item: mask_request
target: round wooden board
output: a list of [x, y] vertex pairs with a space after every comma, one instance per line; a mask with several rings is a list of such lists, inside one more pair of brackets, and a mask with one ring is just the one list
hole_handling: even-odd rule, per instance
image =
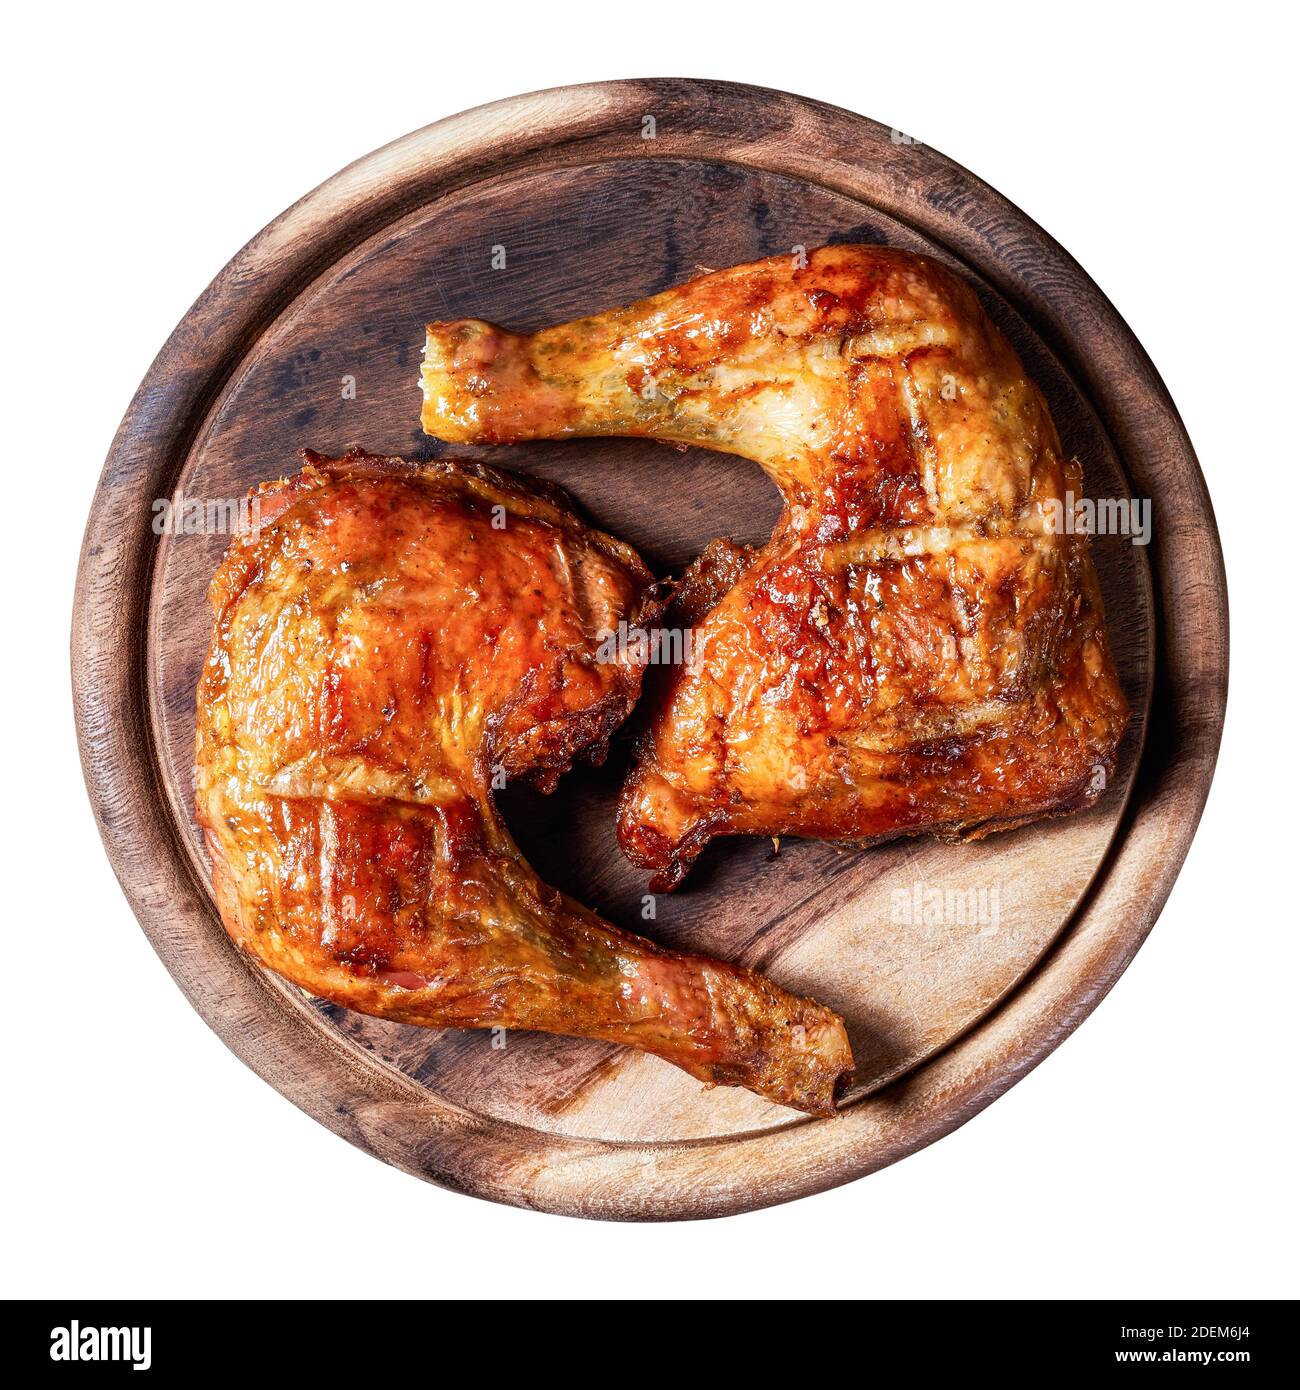
[[[236, 1053], [298, 1105], [360, 1147], [423, 1178], [494, 1200], [596, 1218], [665, 1219], [720, 1215], [788, 1200], [868, 1173], [934, 1140], [982, 1109], [1061, 1041], [1107, 992], [1152, 926], [1184, 857], [1209, 788], [1227, 693], [1227, 593], [1213, 516], [1191, 446], [1157, 374], [1116, 312], [1064, 251], [1004, 199], [945, 158], [869, 120], [798, 97], [721, 82], [649, 80], [566, 88], [512, 99], [429, 126], [357, 162], [298, 203], [242, 250], [189, 313], [151, 368], [117, 436], [93, 505], [82, 557], [72, 643], [79, 736], [89, 790], [115, 870], [148, 936], [189, 999]], [[640, 298], [710, 268], [842, 240], [882, 242], [936, 254], [970, 280], [1046, 394], [1068, 450], [1082, 459], [1091, 495], [1152, 499], [1152, 544], [1111, 536], [1094, 540], [1117, 658], [1135, 714], [1110, 788], [1091, 812], [959, 847], [915, 841], [859, 852], [808, 842], [725, 841], [711, 848], [684, 888], [643, 920], [644, 880], [615, 849], [612, 808], [627, 756], [621, 741], [605, 769], [572, 773], [550, 799], [510, 788], [501, 802], [526, 854], [544, 876], [625, 927], [753, 965], [845, 1013], [860, 1070], [840, 1116], [814, 1121], [735, 1090], [707, 1090], [656, 1059], [575, 1039], [407, 1029], [324, 1006], [244, 960], [216, 918], [191, 806], [195, 683], [210, 634], [204, 591], [228, 537], [153, 534], [153, 502], [161, 497], [238, 498], [251, 483], [293, 471], [300, 446], [336, 453], [352, 443], [420, 459], [445, 452], [420, 432], [417, 373], [425, 321], [473, 314], [524, 330]], [[660, 574], [678, 570], [715, 535], [762, 541], [779, 509], [760, 470], [737, 459], [634, 441], [591, 440], [490, 450], [493, 460], [562, 482], [597, 523], [633, 542]], [[926, 908], [957, 889], [978, 909], [962, 921]]]

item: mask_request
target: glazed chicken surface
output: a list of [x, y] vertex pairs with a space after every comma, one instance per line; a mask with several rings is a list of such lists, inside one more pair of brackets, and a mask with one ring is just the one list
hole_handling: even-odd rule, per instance
[[1086, 537], [1061, 524], [1064, 508], [1083, 495], [1080, 467], [1066, 458], [1042, 396], [970, 290], [935, 261], [887, 248], [843, 245], [714, 272], [637, 304], [522, 337], [476, 319], [429, 326], [423, 371], [425, 431], [447, 441], [493, 443], [577, 435], [641, 436], [733, 453], [760, 464], [781, 492], [785, 508], [768, 544], [752, 551], [717, 540], [687, 573], [668, 621], [692, 624], [693, 661], [675, 668], [653, 698], [653, 717], [621, 803], [619, 837], [627, 856], [673, 888], [711, 837], [727, 834], [795, 835], [866, 843], [911, 833], [966, 839], [1088, 806], [1104, 788], [1128, 714], [1110, 654]]
[[670, 952], [616, 928], [540, 881], [522, 858], [494, 807], [491, 788], [505, 777], [528, 777], [547, 790], [579, 754], [597, 762], [640, 691], [643, 654], [599, 660], [600, 635], [620, 622], [653, 624], [659, 607], [650, 573], [630, 548], [582, 524], [559, 492], [471, 464], [408, 465], [355, 452], [337, 461], [310, 455], [301, 475], [259, 490], [260, 530], [236, 540], [211, 584], [214, 638], [198, 692], [197, 812], [211, 856], [216, 904], [233, 939], [256, 959], [317, 997], [392, 1020], [435, 1027], [532, 1029], [608, 1040], [658, 1055], [706, 1082], [741, 1085], [788, 1106], [826, 1114], [852, 1065], [842, 1021], [828, 1009], [789, 994], [759, 975], [716, 961]]

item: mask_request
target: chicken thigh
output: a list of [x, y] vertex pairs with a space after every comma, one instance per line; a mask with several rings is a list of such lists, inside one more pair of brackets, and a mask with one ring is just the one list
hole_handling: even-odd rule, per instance
[[692, 624], [691, 661], [673, 668], [651, 697], [653, 713], [620, 807], [619, 839], [627, 856], [673, 888], [710, 838], [725, 834], [793, 835], [866, 843], [918, 832], [963, 839], [1089, 806], [1105, 786], [1128, 714], [1111, 657], [1086, 536], [1063, 521], [1083, 485], [1078, 464], [1066, 458], [1042, 396], [966, 285], [933, 260], [884, 247], [843, 245], [718, 271], [631, 306], [521, 337], [476, 319], [429, 326], [422, 377], [424, 430], [446, 441], [489, 443], [578, 435], [644, 436], [737, 454], [761, 465], [781, 492], [785, 508], [768, 543], [755, 551], [716, 541], [690, 569], [678, 594], [677, 620]]
[[301, 475], [258, 492], [259, 528], [235, 542], [211, 584], [216, 631], [198, 692], [197, 813], [211, 855], [216, 902], [231, 937], [256, 959], [318, 997], [388, 1019], [435, 1027], [532, 1029], [608, 1040], [656, 1054], [706, 1082], [745, 1086], [777, 1102], [827, 1114], [852, 1065], [843, 1023], [834, 1013], [742, 968], [665, 950], [616, 928], [541, 882], [522, 858], [494, 807], [491, 789], [508, 777], [529, 777], [547, 789], [579, 754], [597, 762], [638, 695], [645, 656], [634, 649], [601, 658], [601, 636], [620, 622], [651, 624], [659, 606], [651, 576], [631, 548], [582, 524], [559, 492], [471, 464], [411, 465], [356, 453], [335, 461], [311, 455]]

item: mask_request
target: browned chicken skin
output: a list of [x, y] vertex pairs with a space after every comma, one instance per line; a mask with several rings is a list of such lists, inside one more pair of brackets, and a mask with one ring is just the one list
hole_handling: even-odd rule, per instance
[[706, 1082], [742, 1085], [783, 1104], [827, 1114], [852, 1064], [842, 1022], [832, 1012], [726, 963], [669, 952], [610, 925], [538, 880], [518, 852], [492, 803], [493, 780], [528, 776], [548, 789], [580, 752], [596, 762], [639, 693], [644, 656], [634, 651], [598, 660], [602, 631], [654, 621], [659, 607], [650, 575], [632, 549], [581, 524], [558, 492], [467, 463], [416, 465], [354, 453], [338, 461], [311, 456], [301, 475], [259, 491], [260, 530], [235, 542], [211, 584], [216, 631], [198, 694], [197, 811], [210, 850], [218, 908], [232, 937], [257, 960], [321, 998], [393, 1020], [429, 1026], [522, 1028], [605, 1039], [657, 1054]]
[[487, 443], [569, 435], [636, 435], [732, 452], [760, 463], [782, 492], [786, 507], [768, 544], [753, 553], [716, 541], [690, 571], [678, 596], [679, 620], [694, 623], [694, 661], [673, 670], [661, 691], [620, 811], [619, 840], [633, 862], [656, 871], [655, 887], [675, 887], [709, 838], [727, 833], [786, 834], [862, 842], [925, 832], [961, 839], [1090, 805], [1105, 785], [1128, 714], [1109, 651], [1087, 538], [1059, 525], [1067, 493], [1083, 496], [1079, 465], [1066, 459], [1042, 397], [968, 288], [934, 261], [886, 248], [838, 246], [719, 271], [632, 306], [521, 337], [476, 320], [429, 326], [423, 375], [425, 431], [449, 441]]

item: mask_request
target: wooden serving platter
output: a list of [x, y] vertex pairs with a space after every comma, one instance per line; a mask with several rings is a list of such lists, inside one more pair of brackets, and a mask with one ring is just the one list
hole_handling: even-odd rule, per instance
[[[124, 420], [96, 494], [82, 557], [72, 643], [79, 736], [90, 795], [116, 872], [151, 942], [197, 1009], [240, 1057], [302, 1108], [355, 1144], [425, 1179], [494, 1200], [595, 1218], [666, 1219], [719, 1215], [789, 1200], [863, 1175], [937, 1139], [988, 1104], [1068, 1035], [1113, 984], [1152, 926], [1184, 857], [1209, 788], [1227, 692], [1226, 591], [1214, 519], [1192, 448], [1157, 374], [1117, 313], [1069, 256], [1013, 206], [945, 157], [863, 117], [782, 93], [718, 82], [647, 80], [568, 88], [519, 97], [437, 123], [362, 159], [293, 206], [224, 269], [163, 348]], [[157, 498], [237, 499], [252, 483], [293, 471], [302, 445], [333, 454], [352, 444], [423, 459], [445, 452], [419, 430], [418, 368], [424, 322], [472, 314], [524, 330], [640, 298], [709, 269], [843, 239], [886, 243], [936, 254], [971, 281], [1047, 396], [1067, 449], [1082, 459], [1091, 495], [1152, 499], [1151, 545], [1109, 535], [1093, 541], [1118, 661], [1135, 714], [1111, 785], [1091, 812], [958, 847], [915, 841], [869, 850], [737, 839], [713, 845], [683, 889], [643, 915], [645, 880], [616, 851], [612, 809], [627, 757], [620, 742], [605, 769], [572, 773], [550, 799], [508, 788], [501, 802], [524, 851], [543, 876], [623, 926], [758, 967], [846, 1015], [860, 1070], [840, 1116], [814, 1121], [736, 1090], [708, 1090], [658, 1060], [582, 1040], [403, 1028], [322, 1005], [243, 959], [220, 927], [191, 810], [195, 685], [210, 633], [204, 591], [229, 536], [153, 533]], [[757, 468], [734, 458], [631, 441], [585, 441], [459, 452], [543, 475], [566, 486], [596, 523], [630, 540], [660, 573], [679, 571], [714, 535], [761, 542], [778, 512], [776, 493]]]

